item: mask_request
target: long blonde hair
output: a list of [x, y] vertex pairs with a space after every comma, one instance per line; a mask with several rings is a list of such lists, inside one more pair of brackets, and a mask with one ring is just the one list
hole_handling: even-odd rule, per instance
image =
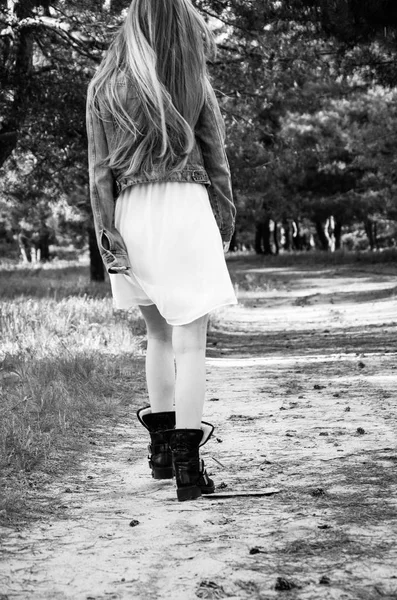
[[[116, 125], [116, 138], [106, 162], [113, 169], [127, 176], [140, 172], [151, 173], [155, 165], [165, 171], [174, 171], [183, 167], [194, 144], [194, 129], [204, 102], [207, 82], [206, 58], [215, 52], [215, 45], [213, 36], [204, 20], [193, 6], [190, 0], [132, 0], [125, 21], [108, 50], [91, 84], [91, 108], [101, 115], [108, 112]], [[132, 112], [121, 93], [120, 76], [127, 81], [127, 86], [132, 85], [140, 108]]]

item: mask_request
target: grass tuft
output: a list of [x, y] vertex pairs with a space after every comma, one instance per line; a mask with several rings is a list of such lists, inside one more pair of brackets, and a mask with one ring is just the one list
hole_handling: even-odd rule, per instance
[[90, 285], [87, 268], [79, 266], [54, 269], [0, 269], [0, 516], [7, 520], [17, 514], [21, 515], [29, 505], [32, 482], [52, 480], [67, 467], [68, 461], [73, 460], [88, 442], [86, 431], [105, 416], [115, 416], [126, 399], [127, 386], [120, 385], [120, 375], [124, 372], [131, 381], [134, 377], [134, 357], [141, 355], [141, 345], [145, 327], [137, 309], [129, 312], [113, 310], [108, 283]]

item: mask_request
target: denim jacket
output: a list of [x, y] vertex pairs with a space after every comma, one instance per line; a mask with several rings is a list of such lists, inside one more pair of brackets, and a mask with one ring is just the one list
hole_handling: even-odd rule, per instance
[[[103, 164], [103, 160], [112, 148], [115, 137], [115, 124], [110, 114], [103, 114], [103, 107], [100, 111], [100, 118], [90, 107], [92, 92], [91, 85], [88, 90], [87, 120], [90, 196], [97, 242], [105, 267], [109, 273], [123, 272], [131, 268], [124, 242], [114, 223], [115, 203], [118, 195], [127, 187], [135, 184], [165, 181], [196, 182], [208, 186], [209, 200], [223, 241], [230, 241], [234, 230], [236, 210], [233, 201], [229, 166], [224, 146], [225, 132], [224, 124], [212, 86], [208, 86], [205, 101], [195, 128], [195, 145], [184, 168], [179, 171], [169, 174], [155, 170], [150, 175], [139, 173], [126, 177]], [[124, 78], [117, 83], [121, 86], [121, 94], [126, 94], [128, 103], [132, 111], [139, 108], [133, 86]]]

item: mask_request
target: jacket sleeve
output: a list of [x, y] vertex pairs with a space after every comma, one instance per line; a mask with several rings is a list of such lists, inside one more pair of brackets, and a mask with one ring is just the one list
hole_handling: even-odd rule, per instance
[[102, 118], [91, 106], [92, 91], [90, 87], [88, 91], [86, 120], [87, 124], [90, 197], [94, 223], [98, 246], [104, 265], [109, 273], [126, 272], [130, 267], [127, 251], [123, 239], [114, 224], [115, 200], [115, 182], [112, 171], [104, 162], [108, 154], [108, 146]]
[[233, 200], [230, 169], [225, 149], [225, 126], [213, 88], [208, 81], [206, 99], [195, 129], [195, 134], [202, 153], [204, 165], [210, 179], [209, 195], [211, 203], [223, 241], [230, 241], [234, 232], [235, 224], [236, 209]]

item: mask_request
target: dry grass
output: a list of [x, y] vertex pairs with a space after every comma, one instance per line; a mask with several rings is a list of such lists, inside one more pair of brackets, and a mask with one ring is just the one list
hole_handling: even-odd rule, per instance
[[120, 357], [131, 359], [141, 353], [140, 347], [144, 325], [136, 310], [129, 313], [113, 311], [108, 284], [90, 284], [87, 268], [79, 265], [64, 267], [57, 268], [33, 269], [1, 269], [0, 274], [0, 402], [0, 483], [2, 490], [0, 504], [0, 515], [7, 519], [29, 507], [29, 495], [36, 482], [52, 479], [67, 466], [68, 458], [76, 458], [72, 451], [81, 450], [87, 440], [86, 429], [105, 416], [114, 416], [123, 402], [123, 394], [120, 388]]

